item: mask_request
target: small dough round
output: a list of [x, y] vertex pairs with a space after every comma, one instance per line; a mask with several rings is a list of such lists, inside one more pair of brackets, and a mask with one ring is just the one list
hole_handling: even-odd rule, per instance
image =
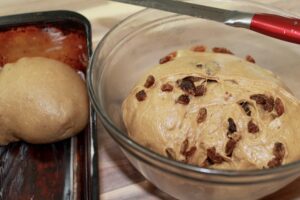
[[[300, 159], [300, 140], [299, 127], [300, 111], [299, 102], [287, 89], [276, 75], [271, 72], [245, 60], [232, 55], [206, 52], [202, 53], [185, 50], [178, 51], [175, 59], [163, 64], [154, 67], [137, 83], [123, 103], [122, 107], [124, 124], [129, 135], [132, 139], [158, 153], [176, 160], [199, 166], [222, 169], [259, 169], [274, 167]], [[188, 91], [195, 86], [202, 87], [206, 90], [197, 96], [192, 93], [196, 90]], [[183, 79], [190, 80], [181, 85]], [[148, 84], [145, 83], [148, 77]]]
[[87, 91], [85, 83], [74, 69], [64, 63], [51, 59], [40, 57], [25, 57], [20, 59], [15, 63], [6, 64], [0, 72], [0, 144], [5, 145], [11, 142], [22, 140], [31, 143], [48, 143], [58, 141], [72, 136], [81, 131], [87, 125], [88, 119], [88, 100]]

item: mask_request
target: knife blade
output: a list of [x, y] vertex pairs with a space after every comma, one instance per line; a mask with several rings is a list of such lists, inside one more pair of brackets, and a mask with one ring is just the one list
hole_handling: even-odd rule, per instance
[[[207, 19], [231, 25], [242, 27], [249, 27], [249, 22], [253, 16], [253, 14], [236, 11], [231, 11], [223, 9], [216, 8], [185, 2], [169, 0], [114, 0], [114, 1], [131, 4], [137, 5], [145, 7], [157, 9], [180, 14]], [[232, 19], [240, 19], [237, 21]]]
[[235, 27], [240, 27], [249, 29], [268, 36], [287, 41], [295, 43], [300, 44], [300, 20], [296, 18], [290, 18], [277, 15], [260, 13], [250, 13], [223, 9], [206, 6], [182, 1], [174, 0], [113, 0], [113, 1], [130, 4], [137, 5], [145, 7], [157, 9], [180, 14], [192, 16], [215, 21], [219, 22]]

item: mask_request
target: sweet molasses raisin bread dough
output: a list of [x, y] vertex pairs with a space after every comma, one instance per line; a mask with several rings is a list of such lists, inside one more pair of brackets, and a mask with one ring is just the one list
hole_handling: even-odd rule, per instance
[[55, 60], [39, 57], [23, 58], [14, 63], [6, 64], [0, 72], [0, 144], [5, 145], [11, 142], [20, 140], [24, 140], [30, 143], [47, 143], [61, 140], [70, 137], [79, 132], [86, 126], [88, 119], [88, 98], [85, 83], [75, 71], [70, 66]]
[[248, 55], [246, 60], [233, 56], [230, 51], [222, 48], [214, 48], [212, 52], [204, 52], [204, 47], [198, 47], [191, 50], [183, 50], [172, 53], [160, 60], [160, 65], [154, 67], [137, 83], [123, 103], [122, 107], [123, 119], [129, 135], [132, 139], [156, 152], [172, 159], [203, 167], [225, 169], [256, 169], [271, 168], [300, 159], [300, 139], [299, 128], [300, 111], [299, 102], [286, 88], [277, 76], [271, 72], [256, 65], [254, 59]]

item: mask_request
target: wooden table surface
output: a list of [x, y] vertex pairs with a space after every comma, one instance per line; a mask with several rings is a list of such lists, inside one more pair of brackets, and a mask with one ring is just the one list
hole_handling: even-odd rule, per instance
[[[100, 199], [111, 200], [133, 200], [137, 199], [150, 200], [169, 200], [174, 199], [153, 186], [140, 175], [127, 160], [121, 152], [114, 141], [107, 135], [100, 123], [99, 128], [99, 155], [100, 187]], [[93, 41], [94, 47], [111, 27], [127, 16], [142, 9], [141, 7], [127, 5], [100, 0], [33, 0], [0, 0], [0, 15], [4, 15], [45, 10], [71, 10], [76, 11], [86, 16], [91, 21], [93, 32]], [[277, 199], [282, 200], [300, 200], [300, 178], [283, 189], [263, 199], [265, 200]], [[300, 15], [300, 0], [255, 0], [262, 3], [270, 4]]]

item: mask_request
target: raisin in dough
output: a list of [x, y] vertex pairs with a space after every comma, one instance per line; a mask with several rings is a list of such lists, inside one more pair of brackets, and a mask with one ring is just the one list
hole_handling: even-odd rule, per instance
[[86, 87], [84, 82], [76, 72], [72, 68], [65, 64], [55, 60], [39, 57], [23, 58], [14, 63], [6, 64], [0, 72], [0, 144], [5, 145], [11, 142], [22, 140], [31, 143], [48, 143], [65, 139], [74, 135], [82, 130], [86, 126], [88, 119], [88, 99]]
[[176, 160], [195, 165], [205, 167], [223, 169], [258, 169], [274, 167], [300, 159], [300, 142], [299, 126], [300, 112], [299, 101], [291, 94], [278, 77], [271, 72], [243, 59], [226, 54], [207, 52], [200, 53], [187, 50], [177, 51], [177, 56], [166, 63], [153, 67], [134, 87], [122, 104], [123, 120], [129, 136], [138, 143], [160, 154]]

